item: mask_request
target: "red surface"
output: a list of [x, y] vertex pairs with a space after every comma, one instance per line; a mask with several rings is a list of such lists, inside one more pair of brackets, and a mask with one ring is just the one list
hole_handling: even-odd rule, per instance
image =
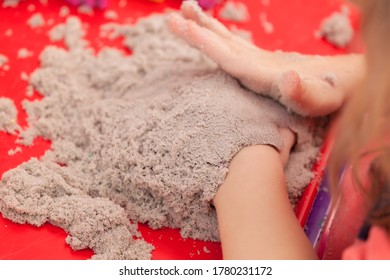
[[[337, 49], [322, 40], [316, 39], [313, 34], [318, 27], [321, 20], [335, 10], [339, 9], [341, 1], [337, 0], [272, 0], [270, 6], [263, 6], [259, 0], [240, 0], [247, 5], [251, 15], [249, 22], [239, 24], [223, 21], [228, 26], [232, 25], [252, 31], [254, 42], [264, 48], [274, 50], [278, 49], [312, 54], [331, 55], [346, 52]], [[25, 0], [16, 8], [0, 8], [0, 52], [9, 58], [9, 71], [0, 68], [0, 96], [13, 99], [19, 111], [18, 118], [19, 125], [27, 126], [26, 115], [22, 109], [21, 102], [25, 99], [36, 99], [41, 97], [36, 92], [32, 98], [27, 98], [25, 94], [27, 83], [20, 79], [21, 72], [30, 73], [39, 66], [38, 57], [40, 52], [49, 42], [46, 32], [52, 27], [47, 25], [41, 28], [32, 29], [25, 23], [34, 12], [41, 12], [46, 20], [52, 20], [55, 25], [65, 20], [58, 17], [59, 8], [65, 4], [60, 0], [50, 0], [48, 5], [44, 6], [38, 1]], [[0, 216], [0, 259], [88, 259], [92, 254], [91, 250], [86, 250], [74, 252], [65, 242], [66, 234], [63, 230], [50, 225], [45, 225], [39, 228], [28, 225], [17, 225]], [[140, 225], [140, 230], [145, 240], [152, 243], [156, 248], [153, 253], [153, 259], [221, 259], [221, 249], [218, 243], [198, 241], [180, 238], [178, 230], [168, 229], [152, 230], [145, 225]], [[50, 147], [50, 143], [42, 139], [36, 139], [31, 147], [20, 146], [23, 151], [10, 157], [7, 151], [18, 146], [15, 142], [16, 137], [0, 132], [0, 175], [32, 157], [39, 157]], [[118, 7], [118, 1], [110, 0], [108, 9], [115, 9], [119, 15], [119, 22], [134, 23], [136, 19], [154, 12], [161, 12], [167, 7], [178, 8], [181, 2], [177, 0], [167, 0], [162, 4], [155, 3], [144, 0], [127, 0], [128, 4], [123, 8]], [[73, 7], [71, 13], [80, 16], [88, 26], [88, 37], [92, 46], [97, 50], [104, 45], [111, 45], [120, 46], [120, 39], [113, 42], [99, 38], [99, 25], [108, 21], [104, 19], [103, 11], [95, 11], [94, 16], [79, 15]], [[326, 163], [326, 156], [317, 164], [318, 176], [310, 185], [297, 209], [297, 215], [303, 225], [316, 194], [321, 173]], [[259, 16], [260, 12], [267, 13], [267, 18], [274, 26], [274, 33], [266, 34], [260, 24]], [[17, 50], [23, 47], [33, 51], [34, 55], [26, 59], [17, 59]], [[13, 31], [13, 35], [9, 37], [4, 34], [10, 27]], [[26, 8], [33, 3], [37, 9], [31, 12]], [[354, 43], [350, 50], [356, 49], [358, 44]], [[218, 11], [220, 7], [216, 7], [214, 12]], [[356, 13], [352, 16], [356, 20]]]
[[304, 227], [306, 223], [313, 205], [321, 183], [322, 178], [324, 175], [325, 170], [330, 154], [331, 148], [333, 144], [334, 139], [330, 137], [327, 137], [321, 150], [321, 156], [313, 167], [313, 171], [315, 174], [315, 176], [309, 184], [302, 195], [302, 196], [298, 202], [295, 206], [295, 212], [301, 226]]

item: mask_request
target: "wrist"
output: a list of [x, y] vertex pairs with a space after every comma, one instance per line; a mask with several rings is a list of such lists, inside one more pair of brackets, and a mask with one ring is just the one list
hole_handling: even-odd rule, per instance
[[282, 180], [284, 178], [283, 165], [279, 152], [273, 147], [269, 145], [257, 145], [242, 148], [232, 159], [229, 165], [229, 170], [224, 182], [218, 191], [213, 203], [215, 203], [216, 198], [223, 196], [227, 193], [232, 193], [241, 192], [243, 188], [249, 191], [244, 193], [249, 194], [260, 186], [263, 186], [264, 181], [271, 182]]
[[244, 167], [250, 165], [250, 166], [259, 165], [264, 165], [264, 159], [272, 159], [276, 161], [281, 161], [281, 157], [280, 153], [274, 146], [270, 145], [256, 145], [252, 146], [248, 146], [243, 148], [238, 152], [236, 154], [231, 161], [229, 168], [229, 172], [238, 167]]

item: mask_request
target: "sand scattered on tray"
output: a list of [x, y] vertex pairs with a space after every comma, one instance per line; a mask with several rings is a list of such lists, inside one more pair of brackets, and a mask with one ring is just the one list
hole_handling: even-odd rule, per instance
[[249, 13], [245, 4], [241, 2], [236, 2], [231, 0], [227, 0], [229, 1], [226, 1], [222, 8], [220, 9], [219, 14], [218, 14], [221, 19], [229, 20], [239, 22], [245, 22], [249, 20], [250, 18]]
[[11, 134], [17, 134], [17, 132], [21, 130], [20, 126], [17, 123], [17, 110], [14, 103], [11, 99], [3, 97], [0, 97], [0, 131], [4, 131], [7, 132]]
[[130, 32], [131, 32], [132, 28], [129, 25], [116, 23], [114, 22], [111, 22], [103, 24], [100, 27], [100, 37], [105, 38], [109, 38], [107, 39], [113, 40], [119, 37], [121, 37]]
[[30, 4], [27, 6], [27, 10], [30, 12], [32, 12], [36, 10], [36, 6], [34, 4]]
[[0, 68], [4, 66], [8, 61], [8, 57], [2, 54], [0, 54]]
[[262, 26], [265, 32], [265, 33], [270, 34], [274, 32], [274, 27], [272, 23], [267, 19], [267, 17], [266, 13], [261, 12], [259, 16], [261, 26]]
[[2, 4], [3, 9], [4, 8], [8, 7], [15, 8], [19, 5], [20, 1], [21, 0], [4, 0]]
[[5, 31], [4, 35], [5, 33], [5, 36], [9, 37], [13, 35], [13, 30], [10, 28], [9, 28]]
[[84, 4], [82, 5], [77, 8], [77, 12], [80, 14], [82, 14], [92, 16], [94, 13], [93, 8], [89, 7], [91, 6], [85, 5]]
[[354, 34], [354, 32], [349, 16], [349, 11], [347, 6], [343, 6], [340, 11], [333, 12], [330, 16], [322, 20], [319, 31], [318, 29], [315, 34], [316, 37], [323, 38], [330, 43], [335, 46], [341, 48], [348, 46], [352, 39]]
[[59, 16], [62, 17], [67, 17], [69, 15], [70, 11], [70, 9], [66, 6], [62, 6], [59, 11]]
[[21, 80], [26, 81], [30, 80], [29, 79], [29, 75], [25, 72], [23, 72], [25, 71], [21, 72], [21, 77], [20, 75]]
[[66, 23], [55, 27], [68, 46], [69, 51], [53, 46], [47, 47], [40, 56], [41, 67], [31, 74], [30, 83], [45, 97], [38, 101], [25, 101], [23, 105], [28, 115], [29, 130], [21, 132], [22, 143], [29, 145], [35, 137], [42, 136], [52, 141], [52, 148], [41, 160], [33, 159], [6, 173], [0, 183], [0, 210], [4, 217], [20, 223], [29, 223], [38, 226], [48, 222], [65, 229], [69, 235], [66, 240], [74, 249], [92, 248], [97, 259], [149, 259], [152, 247], [139, 237], [136, 226], [128, 221], [148, 223], [152, 228], [168, 227], [181, 229], [182, 236], [208, 240], [219, 240], [215, 210], [210, 203], [228, 171], [229, 160], [243, 147], [258, 144], [270, 144], [281, 150], [283, 143], [277, 127], [289, 127], [298, 134], [297, 141], [286, 168], [287, 185], [290, 198], [293, 204], [313, 176], [311, 166], [316, 160], [319, 151], [315, 121], [291, 114], [283, 107], [271, 99], [257, 95], [241, 87], [239, 83], [202, 54], [171, 34], [165, 23], [165, 15], [155, 15], [141, 20], [134, 26], [117, 26], [117, 33], [124, 37], [124, 44], [134, 52], [130, 57], [115, 48], [105, 48], [95, 55], [90, 49], [85, 49], [81, 21], [75, 17], [68, 18]]
[[45, 25], [45, 21], [44, 18], [41, 13], [35, 13], [28, 19], [27, 23], [30, 27], [34, 29], [35, 28], [41, 27]]
[[15, 155], [17, 153], [22, 152], [22, 148], [20, 147], [16, 147], [15, 149], [11, 149], [8, 151], [8, 155], [11, 156]]
[[63, 40], [68, 49], [80, 49], [88, 45], [87, 41], [83, 39], [85, 32], [82, 27], [81, 21], [75, 16], [71, 16], [67, 18], [66, 23], [59, 24], [53, 27], [49, 32], [49, 39], [53, 42], [55, 42]]
[[26, 48], [21, 48], [18, 50], [17, 57], [19, 59], [25, 59], [29, 57], [33, 56], [33, 52], [29, 50]]
[[110, 20], [116, 20], [118, 19], [118, 15], [116, 11], [112, 10], [109, 10], [105, 11], [104, 15], [105, 19]]
[[117, 31], [120, 25], [121, 24], [110, 22], [111, 23], [106, 23], [101, 25], [100, 28], [100, 32], [99, 36], [103, 38], [107, 38], [112, 39], [112, 40], [116, 38], [121, 35], [117, 32]]

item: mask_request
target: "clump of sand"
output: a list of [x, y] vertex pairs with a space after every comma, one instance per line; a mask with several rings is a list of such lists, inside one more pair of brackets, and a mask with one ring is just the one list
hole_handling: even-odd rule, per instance
[[108, 10], [104, 12], [104, 15], [105, 19], [110, 20], [117, 20], [118, 18], [118, 13], [114, 10]]
[[23, 59], [33, 56], [33, 52], [29, 50], [26, 48], [21, 48], [18, 50], [17, 57], [17, 58], [22, 59]]
[[78, 13], [87, 15], [91, 16], [95, 13], [94, 12], [93, 8], [86, 4], [83, 4], [79, 6], [77, 10], [78, 12]]
[[0, 53], [0, 68], [4, 67], [2, 66], [5, 65], [8, 61], [8, 57]]
[[[65, 229], [69, 235], [67, 241], [74, 249], [93, 248], [96, 258], [121, 258], [140, 259], [149, 258], [152, 247], [138, 237], [136, 227], [128, 221], [148, 223], [152, 228], [168, 227], [181, 229], [182, 236], [215, 241], [219, 240], [215, 210], [210, 203], [228, 171], [229, 161], [242, 147], [259, 144], [270, 144], [281, 150], [283, 143], [277, 127], [290, 127], [297, 135], [297, 142], [286, 167], [287, 185], [291, 201], [295, 202], [312, 177], [311, 167], [318, 154], [317, 136], [313, 129], [314, 120], [293, 115], [273, 100], [260, 96], [241, 87], [239, 83], [202, 54], [171, 34], [166, 25], [164, 15], [155, 15], [141, 20], [134, 26], [125, 28], [118, 26], [119, 33], [125, 37], [124, 43], [133, 50], [133, 55], [127, 56], [117, 49], [105, 48], [95, 55], [91, 50], [82, 48], [81, 22], [73, 16], [60, 29], [61, 37], [70, 42], [68, 51], [51, 45], [40, 55], [41, 67], [31, 74], [30, 83], [45, 97], [39, 101], [27, 101], [23, 104], [28, 114], [29, 129], [21, 133], [23, 143], [30, 144], [35, 136], [42, 136], [52, 141], [52, 149], [40, 160], [33, 159], [6, 173], [0, 183], [0, 213], [13, 221], [38, 225], [48, 222]], [[66, 32], [68, 26], [77, 26], [76, 39]]]
[[22, 148], [20, 147], [15, 147], [17, 148], [8, 150], [8, 155], [11, 156], [12, 156], [20, 152], [22, 152]]
[[70, 9], [66, 6], [62, 6], [59, 10], [59, 14], [58, 12], [59, 17], [67, 17], [70, 13]]
[[11, 99], [3, 97], [1, 97], [0, 100], [0, 131], [4, 131], [13, 134], [17, 134], [17, 132], [21, 130], [21, 129], [17, 122], [17, 110], [14, 103]]
[[82, 28], [82, 24], [78, 17], [74, 16], [69, 16], [64, 24], [62, 23], [55, 26], [49, 31], [49, 39], [53, 42], [55, 42], [63, 40], [65, 44], [68, 49], [76, 49], [83, 48], [88, 45], [87, 41], [83, 39], [85, 32]]
[[237, 22], [245, 22], [249, 20], [250, 18], [249, 13], [245, 4], [241, 2], [237, 2], [236, 0], [229, 0], [224, 3], [218, 14], [221, 19], [229, 20]]
[[349, 9], [345, 6], [339, 11], [333, 12], [333, 13], [324, 19], [323, 19], [321, 23], [320, 28], [315, 34], [316, 37], [324, 38], [327, 41], [337, 47], [342, 48], [346, 47], [351, 41], [353, 37], [354, 32], [349, 16]]
[[274, 27], [272, 23], [268, 20], [267, 15], [267, 14], [263, 12], [259, 14], [260, 24], [263, 28], [266, 34], [270, 34], [274, 32]]
[[16, 8], [19, 4], [21, 0], [4, 0], [2, 4], [2, 7], [5, 8], [9, 7], [14, 8]]
[[40, 13], [35, 13], [28, 19], [27, 24], [33, 29], [44, 26], [45, 24], [45, 20], [42, 14]]

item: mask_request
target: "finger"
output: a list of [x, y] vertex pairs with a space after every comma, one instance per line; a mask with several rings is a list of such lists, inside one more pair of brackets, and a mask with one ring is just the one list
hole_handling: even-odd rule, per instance
[[251, 48], [247, 48], [234, 40], [227, 39], [208, 29], [199, 25], [193, 21], [185, 18], [178, 14], [171, 14], [168, 18], [168, 24], [172, 31], [180, 37], [187, 41], [191, 45], [201, 51], [220, 66], [224, 70], [241, 81], [246, 86], [253, 91], [258, 92], [268, 91], [274, 78], [274, 74], [270, 72], [261, 69], [258, 57], [258, 49], [255, 53]]
[[180, 15], [176, 13], [169, 13], [167, 17], [167, 23], [170, 30], [178, 36], [185, 40], [187, 39], [188, 31], [188, 20], [186, 20]]
[[194, 21], [201, 26], [206, 28], [214, 32], [223, 37], [232, 41], [235, 41], [246, 46], [255, 47], [253, 44], [231, 32], [226, 26], [216, 19], [210, 16], [203, 12], [203, 11], [195, 1], [191, 0], [187, 0], [182, 2], [181, 9], [182, 13], [185, 18], [190, 19]]
[[229, 45], [229, 42], [222, 37], [206, 28], [200, 26], [192, 20], [185, 19], [180, 15], [176, 14], [172, 14], [168, 16], [168, 24], [171, 30], [177, 35], [185, 40], [191, 45], [196, 48], [200, 50], [209, 57], [224, 68], [223, 66], [225, 66], [236, 56]]
[[197, 1], [188, 0], [182, 2], [181, 9], [182, 13], [185, 18], [193, 20], [201, 26], [205, 27], [215, 32], [221, 36], [229, 38], [233, 35], [222, 23], [203, 12], [203, 11], [196, 2]]

